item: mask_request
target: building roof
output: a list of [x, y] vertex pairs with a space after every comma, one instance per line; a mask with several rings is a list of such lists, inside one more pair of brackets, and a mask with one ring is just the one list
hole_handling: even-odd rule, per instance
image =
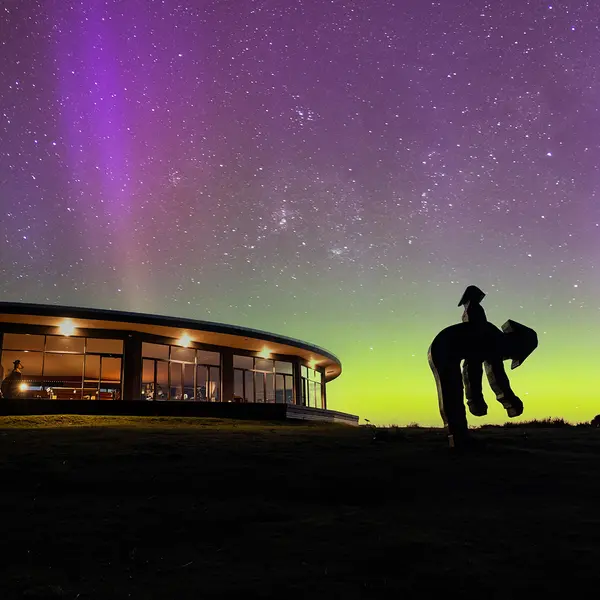
[[341, 362], [336, 356], [324, 349], [300, 340], [263, 331], [239, 326], [185, 318], [104, 309], [12, 302], [0, 302], [0, 323], [16, 323], [58, 327], [64, 319], [71, 319], [75, 327], [93, 329], [106, 329], [142, 332], [177, 339], [186, 334], [194, 342], [260, 352], [266, 350], [273, 354], [296, 355], [324, 369], [327, 382], [341, 374]]

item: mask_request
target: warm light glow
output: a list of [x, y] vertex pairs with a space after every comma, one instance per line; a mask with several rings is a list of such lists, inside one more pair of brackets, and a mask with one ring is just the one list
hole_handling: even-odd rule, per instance
[[28, 389], [28, 385], [25, 383], [20, 383], [19, 386], [19, 390], [22, 392], [26, 391]]
[[66, 319], [60, 324], [59, 328], [60, 334], [64, 336], [72, 336], [75, 332], [75, 326], [72, 320]]
[[309, 368], [314, 370], [316, 368], [317, 364], [317, 362], [313, 359], [312, 359], [308, 362], [308, 366]]
[[189, 346], [192, 341], [189, 335], [187, 334], [183, 334], [178, 341], [178, 345], [185, 347], [189, 347]]
[[265, 347], [263, 347], [263, 348], [259, 354], [258, 353], [258, 357], [265, 359], [267, 359], [271, 358], [271, 352], [269, 348]]

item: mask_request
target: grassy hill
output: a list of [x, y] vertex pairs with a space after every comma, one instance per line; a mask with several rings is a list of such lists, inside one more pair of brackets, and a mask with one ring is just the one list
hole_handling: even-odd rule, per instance
[[556, 597], [578, 593], [600, 580], [600, 428], [490, 428], [477, 432], [490, 446], [479, 455], [455, 455], [448, 450], [442, 429], [389, 429], [375, 441], [369, 428], [293, 423], [264, 424], [203, 419], [60, 417], [0, 417], [0, 540], [5, 551], [0, 566], [0, 598], [140, 598], [209, 598], [230, 594], [245, 598], [389, 598], [405, 593], [410, 597]]

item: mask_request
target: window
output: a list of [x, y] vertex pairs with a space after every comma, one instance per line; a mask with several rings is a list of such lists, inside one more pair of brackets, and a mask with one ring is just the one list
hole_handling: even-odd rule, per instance
[[4, 333], [3, 346], [4, 350], [36, 351], [44, 351], [45, 337], [44, 335], [17, 334], [11, 333]]
[[153, 358], [165, 360], [169, 360], [169, 346], [167, 345], [155, 344], [143, 342], [142, 345], [142, 356], [145, 358]]
[[234, 371], [234, 396], [241, 399], [245, 402], [293, 403], [293, 363], [286, 361], [276, 361], [259, 357], [254, 357], [234, 355], [233, 359]]
[[215, 401], [220, 395], [220, 353], [216, 352], [178, 346], [171, 346], [158, 344], [142, 343], [143, 366], [142, 385], [141, 397], [150, 400], [171, 400], [184, 401], [188, 400], [207, 401]]
[[111, 354], [123, 355], [123, 340], [105, 339], [87, 338], [86, 343], [86, 353]]
[[46, 338], [46, 344], [45, 351], [47, 352], [75, 353], [80, 354], [84, 354], [85, 338], [81, 337], [73, 337], [49, 335]]
[[303, 365], [301, 368], [302, 388], [302, 404], [310, 407], [323, 408], [321, 392], [322, 382], [323, 377], [322, 372], [317, 369], [312, 369]]

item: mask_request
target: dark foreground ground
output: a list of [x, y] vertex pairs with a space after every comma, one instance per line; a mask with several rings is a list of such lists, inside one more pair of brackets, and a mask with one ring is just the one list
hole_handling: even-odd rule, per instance
[[600, 429], [486, 429], [478, 434], [490, 442], [491, 450], [476, 456], [455, 456], [447, 450], [442, 430], [406, 429], [391, 431], [384, 440], [373, 443], [369, 429], [299, 424], [259, 424], [213, 420], [76, 417], [0, 417], [0, 598], [97, 598], [172, 599], [221, 597], [258, 598], [357, 598], [466, 598], [557, 597], [597, 594], [600, 577]]

